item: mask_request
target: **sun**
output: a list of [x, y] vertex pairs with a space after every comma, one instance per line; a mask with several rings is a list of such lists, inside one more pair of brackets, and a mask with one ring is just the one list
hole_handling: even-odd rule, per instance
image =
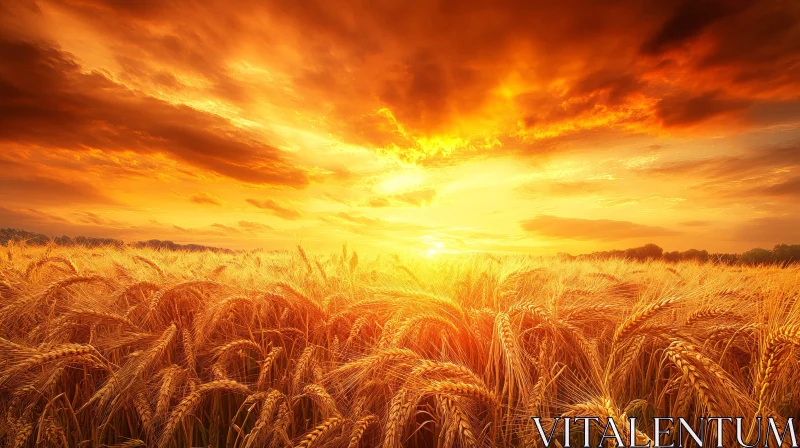
[[431, 247], [422, 251], [422, 252], [426, 257], [431, 258], [438, 255], [447, 254], [456, 254], [459, 252], [457, 250], [451, 249], [446, 248], [445, 243], [441, 241], [433, 241], [429, 240], [424, 242]]

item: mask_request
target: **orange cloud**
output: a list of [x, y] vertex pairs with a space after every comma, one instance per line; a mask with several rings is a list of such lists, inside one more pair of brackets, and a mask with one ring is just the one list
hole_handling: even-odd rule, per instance
[[751, 191], [755, 194], [766, 196], [800, 197], [800, 177], [796, 176], [785, 181], [770, 185], [757, 188]]
[[707, 192], [707, 199], [737, 201], [749, 197], [759, 197], [777, 200], [783, 199], [789, 201], [800, 194], [800, 182], [795, 174], [800, 167], [800, 146], [794, 144], [753, 149], [737, 155], [685, 160], [651, 166], [643, 170], [646, 174], [672, 178], [679, 177], [705, 180], [699, 186]]
[[70, 55], [49, 44], [16, 39], [0, 34], [0, 59], [5, 61], [0, 71], [0, 101], [5, 105], [0, 112], [0, 142], [79, 151], [94, 149], [113, 152], [132, 151], [143, 153], [161, 152], [196, 167], [244, 182], [259, 184], [276, 184], [301, 187], [309, 183], [305, 172], [288, 162], [281, 151], [253, 139], [223, 118], [182, 105], [175, 105], [150, 96], [139, 95], [98, 72], [84, 73]]
[[744, 241], [752, 243], [765, 244], [769, 246], [776, 244], [776, 242], [791, 241], [800, 241], [800, 215], [796, 214], [789, 214], [787, 215], [756, 218], [745, 222], [737, 228], [732, 236], [732, 238], [738, 241]]
[[296, 210], [282, 205], [272, 199], [259, 200], [253, 199], [246, 199], [246, 202], [260, 209], [265, 210], [283, 219], [290, 220], [296, 220], [301, 218], [302, 214]]
[[89, 184], [78, 180], [66, 180], [36, 175], [20, 175], [18, 171], [4, 171], [0, 179], [0, 195], [6, 203], [33, 204], [112, 204], [116, 202], [107, 196], [104, 192]]
[[[796, 99], [800, 89], [793, 64], [800, 52], [792, 43], [799, 34], [796, 24], [786, 19], [798, 8], [785, 2], [740, 0], [678, 1], [653, 4], [626, 0], [607, 8], [586, 0], [572, 0], [533, 7], [523, 0], [508, 0], [489, 6], [470, 0], [454, 5], [415, 0], [396, 7], [311, 0], [300, 5], [249, 1], [232, 8], [225, 2], [209, 2], [203, 9], [191, 8], [185, 0], [134, 8], [107, 0], [70, 2], [59, 7], [126, 51], [115, 58], [133, 84], [153, 84], [178, 92], [192, 89], [174, 73], [203, 80], [212, 96], [247, 109], [253, 96], [230, 62], [240, 56], [254, 57], [256, 64], [270, 64], [266, 71], [280, 74], [284, 87], [262, 86], [277, 107], [295, 111], [305, 120], [347, 142], [393, 152], [408, 161], [501, 147], [491, 143], [493, 137], [538, 139], [603, 127], [636, 131], [697, 126], [723, 113], [740, 114], [741, 126], [748, 126], [748, 110], [765, 101], [778, 103]], [[705, 80], [714, 80], [715, 90], [703, 90]], [[272, 42], [267, 48], [259, 48], [258, 42]]]
[[543, 215], [520, 222], [522, 229], [529, 232], [548, 237], [563, 239], [613, 241], [649, 237], [660, 237], [677, 234], [677, 232], [662, 227], [639, 224], [628, 221], [622, 221], [603, 219], [590, 219], [566, 218], [554, 216]]
[[259, 230], [274, 230], [274, 228], [268, 225], [262, 223], [250, 221], [239, 221], [237, 225], [243, 229], [254, 231]]
[[80, 212], [74, 213], [75, 219], [78, 223], [89, 224], [100, 226], [109, 227], [115, 227], [119, 228], [128, 226], [125, 223], [115, 220], [103, 217], [95, 213], [87, 211]]
[[224, 205], [222, 201], [217, 197], [205, 192], [199, 192], [190, 196], [190, 201], [197, 204], [202, 204], [220, 206]]
[[662, 99], [656, 104], [655, 113], [665, 127], [676, 127], [693, 125], [704, 122], [714, 117], [735, 114], [747, 110], [749, 102], [745, 100], [725, 98], [720, 91], [712, 91], [693, 96], [685, 95], [666, 97]]
[[534, 198], [552, 196], [575, 196], [591, 194], [603, 192], [609, 188], [609, 181], [587, 181], [582, 180], [578, 181], [537, 181], [529, 182], [519, 186], [517, 189], [523, 196]]
[[438, 192], [433, 188], [422, 188], [391, 195], [374, 197], [368, 200], [368, 206], [379, 208], [384, 207], [403, 205], [411, 205], [419, 207], [429, 204], [436, 198]]

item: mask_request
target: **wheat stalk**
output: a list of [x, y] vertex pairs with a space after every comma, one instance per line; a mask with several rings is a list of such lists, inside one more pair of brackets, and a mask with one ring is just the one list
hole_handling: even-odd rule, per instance
[[248, 387], [235, 381], [229, 380], [219, 380], [199, 385], [194, 391], [189, 394], [174, 408], [165, 425], [159, 445], [161, 448], [166, 447], [172, 437], [173, 433], [177, 426], [183, 422], [184, 417], [194, 409], [199, 403], [205, 394], [217, 391], [228, 391], [234, 393], [247, 395], [251, 392]]
[[322, 440], [336, 430], [341, 425], [342, 419], [338, 417], [330, 417], [318, 425], [311, 431], [305, 435], [297, 446], [299, 448], [310, 448], [318, 444]]

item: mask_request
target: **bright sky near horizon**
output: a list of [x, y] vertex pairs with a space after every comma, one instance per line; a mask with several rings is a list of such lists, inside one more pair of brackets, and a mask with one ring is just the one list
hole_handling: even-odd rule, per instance
[[529, 1], [419, 0], [356, 1], [20, 0], [0, 0], [0, 225], [53, 234], [104, 236], [133, 240], [154, 238], [238, 248], [290, 248], [299, 242], [311, 250], [330, 250], [346, 242], [361, 249], [578, 253], [656, 243], [669, 250], [738, 251], [800, 239], [800, 2], [788, 0]]

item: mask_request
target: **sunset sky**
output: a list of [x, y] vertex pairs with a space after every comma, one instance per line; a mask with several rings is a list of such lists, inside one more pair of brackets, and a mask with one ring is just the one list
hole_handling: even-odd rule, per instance
[[800, 3], [796, 0], [623, 0], [380, 1], [286, 0], [262, 1], [117, 0], [0, 0], [0, 225], [56, 235], [113, 237], [131, 241], [155, 238], [236, 248], [288, 249], [299, 243], [312, 250], [331, 250], [346, 242], [357, 249], [525, 252], [535, 254], [578, 253], [656, 243], [668, 250], [738, 251], [800, 241]]

